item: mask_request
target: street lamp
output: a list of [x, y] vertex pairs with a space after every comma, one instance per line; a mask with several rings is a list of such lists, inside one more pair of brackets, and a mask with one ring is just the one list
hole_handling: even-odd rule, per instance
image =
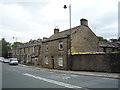
[[[69, 21], [70, 31], [71, 29], [71, 4], [69, 4]], [[65, 6], [62, 8], [66, 9], [67, 7], [67, 5], [63, 5]]]
[[13, 37], [13, 40], [14, 38], [17, 43], [17, 37]]
[[[69, 4], [69, 24], [70, 28], [69, 39], [70, 39], [69, 46], [70, 44], [69, 48], [70, 47], [69, 52], [70, 56], [69, 54], [69, 65], [68, 66], [70, 71], [71, 69], [72, 64], [71, 55], [71, 4]], [[62, 8], [67, 9], [67, 5], [63, 5], [65, 6]]]

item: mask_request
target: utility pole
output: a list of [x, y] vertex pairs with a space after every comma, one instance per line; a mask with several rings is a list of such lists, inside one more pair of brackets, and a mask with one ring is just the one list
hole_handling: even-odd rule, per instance
[[[69, 62], [68, 66], [69, 68], [67, 69], [71, 70], [72, 65], [71, 54], [71, 4], [69, 4], [69, 27], [70, 25], [69, 29], [70, 27], [69, 40], [70, 40], [69, 43], [69, 61], [67, 62]], [[63, 5], [65, 6], [62, 8], [66, 9], [67, 7], [67, 5]]]

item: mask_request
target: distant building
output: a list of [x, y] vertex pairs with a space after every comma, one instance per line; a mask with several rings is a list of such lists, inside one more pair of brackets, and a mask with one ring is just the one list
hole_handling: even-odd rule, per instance
[[120, 51], [120, 41], [117, 41], [112, 43], [115, 47], [116, 52], [117, 51]]
[[31, 62], [31, 63], [36, 65], [41, 63], [39, 63], [40, 59], [39, 61], [40, 57], [40, 53], [41, 47], [42, 42], [41, 44], [42, 40], [40, 39], [36, 40], [30, 40], [30, 41], [19, 46], [15, 49], [12, 49], [12, 57], [14, 57], [18, 58], [18, 60], [22, 61], [23, 59], [24, 63], [28, 63]]
[[110, 53], [116, 51], [115, 47], [116, 46], [111, 43], [112, 42], [106, 41], [99, 41], [99, 50], [97, 51], [101, 52]]

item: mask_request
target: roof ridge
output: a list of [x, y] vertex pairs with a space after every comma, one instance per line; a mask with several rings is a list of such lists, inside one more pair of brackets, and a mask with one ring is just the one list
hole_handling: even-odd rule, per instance
[[[69, 29], [64, 30], [60, 32], [57, 33], [60, 33], [70, 30], [70, 27]], [[71, 29], [73, 29], [81, 26], [79, 25], [80, 26], [76, 26], [72, 28]]]

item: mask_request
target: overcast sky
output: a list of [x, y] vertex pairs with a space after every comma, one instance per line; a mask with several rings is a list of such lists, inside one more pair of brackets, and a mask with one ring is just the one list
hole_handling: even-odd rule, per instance
[[16, 40], [12, 38], [14, 37], [17, 38], [17, 41], [22, 42], [26, 42], [30, 40], [31, 39], [36, 39], [50, 36], [54, 33], [54, 29], [56, 26], [62, 31], [69, 28], [69, 8], [65, 9], [62, 7], [66, 4], [67, 5], [71, 4], [72, 13], [72, 27], [74, 27], [80, 25], [80, 19], [83, 18], [87, 19], [89, 24], [89, 26], [92, 30], [97, 36], [103, 36], [103, 37], [108, 39], [111, 38], [117, 38], [118, 36], [118, 1], [120, 0], [1, 0], [0, 3], [0, 38], [6, 38], [6, 40], [10, 42], [14, 42]]

